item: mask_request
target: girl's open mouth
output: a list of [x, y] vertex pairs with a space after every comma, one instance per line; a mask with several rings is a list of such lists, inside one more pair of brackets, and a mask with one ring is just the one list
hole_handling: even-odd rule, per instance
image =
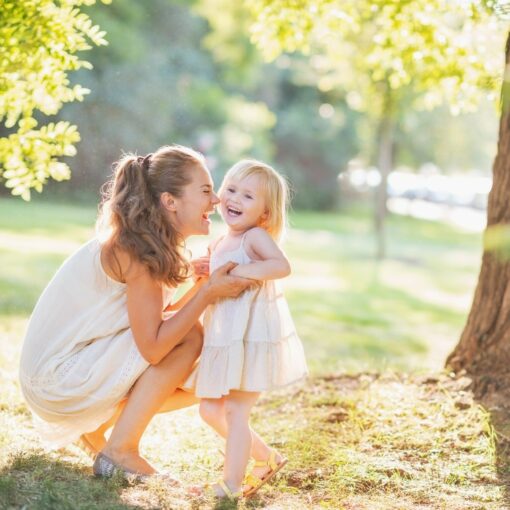
[[229, 215], [236, 216], [240, 216], [242, 213], [243, 212], [231, 207], [227, 207], [227, 211]]

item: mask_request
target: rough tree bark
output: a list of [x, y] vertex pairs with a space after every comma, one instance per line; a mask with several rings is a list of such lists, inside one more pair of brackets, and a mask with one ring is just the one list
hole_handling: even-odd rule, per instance
[[[484, 251], [481, 268], [472, 306], [459, 342], [446, 361], [447, 366], [458, 372], [463, 369], [473, 377], [474, 389], [478, 396], [487, 399], [494, 400], [495, 396], [506, 398], [510, 393], [510, 261], [504, 260], [493, 252]], [[497, 225], [510, 225], [510, 115], [508, 87], [510, 64], [510, 33], [507, 38], [505, 57], [505, 74], [502, 93], [502, 110], [500, 122], [498, 148], [493, 167], [493, 185], [489, 196], [487, 229]]]

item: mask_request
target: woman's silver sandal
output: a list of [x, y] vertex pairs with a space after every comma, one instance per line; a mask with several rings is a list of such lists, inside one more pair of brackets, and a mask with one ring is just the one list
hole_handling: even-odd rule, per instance
[[110, 478], [116, 476], [120, 476], [130, 483], [136, 483], [145, 482], [149, 480], [161, 480], [172, 486], [181, 486], [181, 481], [170, 474], [172, 473], [165, 473], [145, 474], [123, 467], [116, 463], [110, 458], [99, 451], [93, 465], [93, 472], [96, 477]]
[[147, 475], [121, 466], [104, 454], [99, 452], [96, 457], [93, 466], [93, 472], [96, 477], [110, 478], [119, 475], [131, 483], [142, 482], [147, 480], [152, 475]]

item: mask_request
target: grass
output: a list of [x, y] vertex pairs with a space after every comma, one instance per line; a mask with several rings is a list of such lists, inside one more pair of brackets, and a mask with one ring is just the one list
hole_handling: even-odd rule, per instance
[[438, 368], [455, 344], [464, 322], [477, 276], [480, 257], [480, 236], [461, 233], [445, 226], [392, 216], [388, 230], [389, 258], [380, 264], [373, 259], [374, 246], [370, 220], [363, 214], [348, 216], [309, 213], [295, 215], [287, 246], [294, 268], [294, 275], [287, 284], [288, 296], [302, 337], [311, 350], [311, 366], [315, 373], [350, 369], [383, 368]]
[[[456, 343], [468, 310], [480, 263], [480, 235], [462, 233], [444, 225], [392, 216], [388, 226], [389, 258], [381, 263], [374, 262], [370, 220], [364, 212], [347, 213], [294, 213], [286, 247], [293, 266], [293, 275], [285, 282], [288, 299], [309, 360], [312, 377], [300, 386], [262, 396], [252, 422], [266, 439], [292, 460], [276, 482], [239, 508], [326, 508], [351, 510], [404, 509], [492, 510], [509, 508], [506, 444], [496, 436], [488, 413], [473, 402], [466, 378], [454, 379], [440, 370], [446, 354]], [[0, 509], [149, 508], [201, 509], [215, 506], [209, 498], [191, 498], [183, 487], [173, 487], [156, 480], [137, 486], [125, 486], [121, 480], [97, 481], [90, 475], [90, 461], [73, 446], [56, 453], [42, 449], [17, 384], [17, 368], [23, 331], [38, 295], [63, 259], [92, 234], [96, 207], [0, 199]], [[142, 450], [159, 468], [174, 471], [186, 486], [214, 480], [220, 471], [219, 440], [202, 424], [194, 408], [155, 418], [143, 439]], [[189, 242], [194, 255], [200, 255], [206, 241], [197, 237]]]

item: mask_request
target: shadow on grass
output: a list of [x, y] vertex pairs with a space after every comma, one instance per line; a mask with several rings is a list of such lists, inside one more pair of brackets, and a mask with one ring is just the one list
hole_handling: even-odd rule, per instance
[[0, 472], [0, 509], [29, 508], [58, 510], [85, 509], [131, 509], [140, 507], [124, 503], [120, 498], [119, 491], [126, 483], [121, 479], [100, 480], [93, 477], [90, 470], [67, 461], [53, 458], [41, 451], [20, 453], [12, 456], [7, 464]]
[[49, 510], [74, 510], [78, 509], [101, 510], [168, 509], [178, 508], [194, 510], [205, 509], [224, 510], [265, 508], [268, 500], [256, 496], [252, 499], [238, 502], [225, 499], [217, 500], [212, 496], [207, 498], [186, 495], [186, 489], [180, 486], [174, 494], [157, 480], [133, 484], [128, 483], [121, 475], [108, 479], [100, 479], [93, 476], [90, 469], [64, 459], [55, 458], [41, 451], [32, 451], [19, 453], [11, 456], [6, 465], [0, 472], [0, 510], [26, 509]]

